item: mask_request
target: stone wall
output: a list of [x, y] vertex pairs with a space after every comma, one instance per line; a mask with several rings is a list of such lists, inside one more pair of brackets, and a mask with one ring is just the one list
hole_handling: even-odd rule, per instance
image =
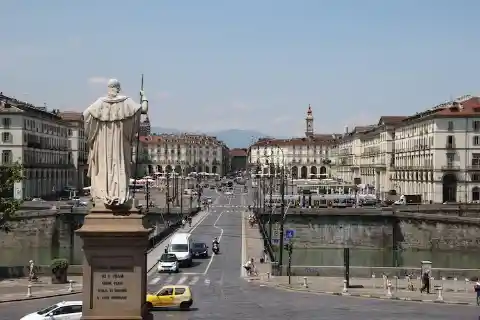
[[[341, 266], [343, 262], [343, 248], [347, 247], [351, 248], [350, 262], [352, 266], [386, 267], [401, 266], [418, 266], [422, 260], [431, 260], [435, 266], [442, 268], [477, 268], [480, 263], [480, 219], [476, 218], [415, 213], [384, 212], [380, 210], [344, 210], [335, 209], [329, 210], [304, 211], [288, 214], [285, 223], [285, 230], [290, 229], [295, 230], [294, 244], [295, 252], [293, 257], [294, 265], [306, 265]], [[269, 230], [268, 220], [270, 215], [266, 214], [261, 219]], [[279, 221], [280, 215], [273, 215], [272, 220]], [[285, 260], [288, 255], [284, 253]]]
[[[436, 249], [447, 250], [455, 249], [472, 250], [480, 250], [480, 218], [454, 217], [435, 215], [423, 215], [419, 213], [397, 213], [378, 211], [335, 210], [312, 211], [286, 215], [285, 229], [294, 229], [296, 234], [295, 241], [296, 246], [305, 247], [343, 247], [347, 246], [361, 248], [402, 248], [426, 250]], [[265, 213], [262, 217], [263, 222], [268, 224], [269, 215]], [[273, 215], [271, 220], [278, 224], [280, 215]]]
[[69, 248], [73, 240], [69, 223], [55, 210], [43, 210], [39, 212], [23, 212], [19, 213], [16, 219], [11, 222], [13, 232], [2, 233], [0, 239], [0, 249], [2, 253], [1, 265], [5, 265], [17, 264], [20, 262], [27, 264], [30, 259], [38, 260], [45, 256], [63, 256], [62, 252], [64, 248]]
[[[75, 234], [75, 230], [81, 225], [83, 216], [81, 213], [71, 214], [69, 209], [53, 210], [28, 211], [19, 212], [16, 220], [11, 222], [12, 228], [12, 232], [6, 233], [0, 233], [0, 249], [1, 255], [0, 266], [19, 266], [28, 265], [30, 258], [40, 265], [48, 265], [52, 259], [57, 257], [66, 258], [73, 264], [81, 264], [83, 259], [82, 246], [83, 246], [81, 238]], [[163, 213], [153, 214], [145, 216], [145, 224], [150, 227], [156, 226], [158, 230], [164, 229], [166, 223], [173, 224], [182, 216], [178, 213], [168, 215]]]

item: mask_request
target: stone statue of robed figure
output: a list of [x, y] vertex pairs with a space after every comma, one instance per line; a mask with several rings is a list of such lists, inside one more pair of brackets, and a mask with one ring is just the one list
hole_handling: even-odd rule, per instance
[[110, 208], [130, 206], [132, 198], [129, 187], [129, 183], [132, 176], [132, 158], [133, 148], [136, 144], [140, 125], [141, 114], [146, 114], [148, 110], [148, 102], [142, 90], [140, 94], [142, 103], [138, 104], [128, 97], [120, 95], [121, 87], [119, 81], [113, 79], [108, 82], [108, 95], [97, 100], [84, 111], [85, 133], [88, 138], [88, 175], [91, 180], [91, 195], [96, 207], [103, 206]]

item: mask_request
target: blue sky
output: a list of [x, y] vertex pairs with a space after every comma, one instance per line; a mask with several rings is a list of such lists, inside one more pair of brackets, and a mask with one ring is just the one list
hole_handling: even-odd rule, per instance
[[126, 94], [138, 99], [141, 72], [145, 74], [145, 89], [150, 102], [150, 117], [154, 125], [191, 131], [198, 130], [208, 131], [232, 128], [254, 129], [272, 135], [300, 135], [304, 130], [304, 118], [308, 103], [313, 106], [316, 132], [341, 132], [344, 127], [376, 122], [381, 115], [408, 115], [443, 102], [451, 97], [479, 93], [480, 49], [478, 16], [480, 2], [473, 0], [404, 0], [400, 1], [370, 0], [257, 0], [109, 1], [18, 0], [2, 2], [2, 27], [0, 31], [0, 90], [5, 94], [55, 108], [81, 111], [106, 91], [104, 79], [119, 78]]

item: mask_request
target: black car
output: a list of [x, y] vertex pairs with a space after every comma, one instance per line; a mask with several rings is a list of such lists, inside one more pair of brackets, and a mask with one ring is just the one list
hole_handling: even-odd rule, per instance
[[194, 243], [192, 247], [192, 255], [195, 257], [200, 257], [207, 258], [209, 255], [208, 250], [208, 246], [204, 243]]

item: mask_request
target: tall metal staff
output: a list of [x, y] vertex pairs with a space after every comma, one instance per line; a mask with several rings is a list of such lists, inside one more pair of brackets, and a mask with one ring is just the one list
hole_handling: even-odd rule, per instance
[[[132, 130], [136, 131], [137, 136], [136, 147], [136, 153], [135, 151], [136, 158], [134, 170], [134, 186], [132, 196], [133, 194], [133, 199], [135, 199], [136, 189], [137, 183], [138, 163], [139, 156], [138, 155], [139, 150], [140, 132], [140, 131], [135, 129], [139, 128], [139, 124], [135, 124]], [[144, 76], [142, 73], [141, 78], [141, 90], [140, 92], [143, 92], [144, 84]], [[142, 94], [140, 93], [140, 103], [142, 103]]]

